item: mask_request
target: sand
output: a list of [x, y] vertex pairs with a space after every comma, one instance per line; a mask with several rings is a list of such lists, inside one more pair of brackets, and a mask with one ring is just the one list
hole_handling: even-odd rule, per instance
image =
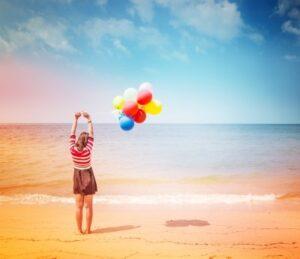
[[93, 233], [89, 235], [80, 235], [76, 233], [73, 204], [58, 204], [34, 205], [0, 204], [0, 258], [300, 258], [300, 209], [299, 202], [287, 201], [277, 201], [269, 204], [225, 205], [188, 206], [180, 205], [173, 206], [159, 205], [96, 205], [94, 211]]

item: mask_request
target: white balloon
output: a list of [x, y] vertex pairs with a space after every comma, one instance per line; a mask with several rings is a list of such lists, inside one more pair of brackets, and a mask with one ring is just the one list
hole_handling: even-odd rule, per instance
[[139, 90], [142, 91], [143, 90], [147, 90], [151, 92], [152, 94], [153, 92], [152, 84], [148, 82], [145, 82], [143, 83], [139, 86]]
[[124, 91], [124, 95], [123, 95], [125, 100], [128, 100], [136, 102], [137, 94], [137, 90], [133, 88], [129, 88]]
[[117, 110], [113, 110], [112, 113], [116, 119], [119, 119], [121, 115], [121, 111]]

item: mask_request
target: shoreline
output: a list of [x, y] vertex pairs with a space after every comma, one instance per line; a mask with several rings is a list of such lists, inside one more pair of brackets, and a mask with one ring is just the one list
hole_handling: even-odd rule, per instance
[[[279, 196], [272, 194], [255, 195], [251, 194], [240, 195], [234, 194], [196, 194], [183, 193], [179, 194], [166, 194], [136, 195], [107, 195], [95, 194], [93, 198], [95, 204], [127, 205], [160, 205], [158, 204], [167, 205], [196, 205], [241, 204], [259, 204], [270, 203], [282, 200], [284, 201], [289, 200], [296, 200], [300, 201], [300, 194], [298, 193], [287, 194]], [[64, 196], [43, 194], [39, 193], [27, 193], [29, 194], [0, 195], [0, 205], [11, 204], [49, 204], [53, 203], [72, 204], [74, 203], [74, 195]]]

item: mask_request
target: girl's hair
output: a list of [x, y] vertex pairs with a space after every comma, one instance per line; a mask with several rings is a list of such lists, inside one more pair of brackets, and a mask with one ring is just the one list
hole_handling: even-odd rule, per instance
[[79, 151], [81, 151], [85, 148], [83, 147], [86, 147], [88, 140], [88, 136], [90, 135], [86, 132], [82, 132], [79, 136], [76, 143], [76, 146]]

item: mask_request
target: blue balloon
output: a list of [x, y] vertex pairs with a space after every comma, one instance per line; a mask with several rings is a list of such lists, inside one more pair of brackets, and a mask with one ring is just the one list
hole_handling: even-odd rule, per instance
[[128, 131], [132, 129], [134, 126], [134, 121], [129, 117], [125, 115], [124, 115], [119, 118], [119, 122], [121, 129], [125, 130], [123, 131]]

